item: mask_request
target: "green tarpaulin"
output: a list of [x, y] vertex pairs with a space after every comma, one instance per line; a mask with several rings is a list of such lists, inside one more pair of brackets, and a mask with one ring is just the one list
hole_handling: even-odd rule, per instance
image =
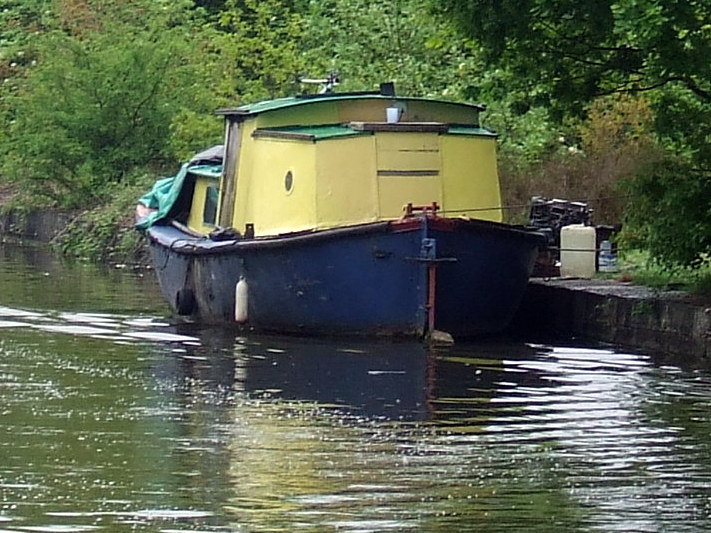
[[218, 179], [222, 171], [222, 164], [224, 153], [222, 145], [217, 145], [195, 155], [190, 161], [184, 164], [175, 176], [158, 180], [150, 191], [139, 199], [139, 203], [150, 209], [156, 210], [136, 221], [135, 228], [146, 229], [169, 215], [171, 210], [179, 198], [188, 174], [193, 174]]
[[137, 229], [146, 229], [167, 216], [173, 206], [178, 198], [182, 189], [190, 164], [186, 162], [175, 176], [162, 179], [157, 181], [151, 190], [140, 198], [138, 202], [149, 208], [156, 210], [143, 217], [136, 222]]

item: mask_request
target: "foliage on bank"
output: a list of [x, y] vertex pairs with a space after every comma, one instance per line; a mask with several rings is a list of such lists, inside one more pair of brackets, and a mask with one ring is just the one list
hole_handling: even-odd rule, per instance
[[143, 238], [133, 227], [136, 198], [142, 194], [155, 179], [153, 175], [144, 175], [135, 179], [135, 183], [128, 185], [111, 185], [112, 201], [89, 209], [77, 210], [71, 222], [52, 239], [51, 246], [65, 255], [79, 259], [112, 264], [127, 264], [144, 266], [148, 264], [147, 248]]
[[635, 243], [649, 249], [654, 258], [669, 266], [679, 264], [694, 267], [705, 263], [711, 253], [711, 213], [699, 198], [707, 198], [711, 174], [711, 81], [711, 28], [707, 2], [666, 0], [605, 0], [594, 2], [533, 0], [526, 2], [503, 0], [494, 4], [485, 0], [439, 0], [436, 8], [455, 22], [463, 33], [481, 45], [482, 58], [489, 69], [500, 68], [512, 73], [509, 80], [519, 108], [542, 106], [561, 119], [583, 116], [601, 97], [623, 94], [646, 98], [653, 112], [654, 134], [664, 156], [647, 159], [649, 164], [624, 181], [628, 196], [626, 225]]
[[527, 202], [534, 193], [591, 202], [597, 223], [625, 223], [623, 245], [647, 248], [662, 264], [700, 266], [711, 251], [711, 214], [702, 199], [709, 197], [711, 146], [710, 62], [711, 32], [703, 2], [678, 3], [670, 0], [606, 1], [583, 5], [573, 0], [520, 2], [505, 0], [494, 10], [489, 2], [462, 0], [127, 0], [109, 3], [92, 0], [0, 0], [0, 183], [22, 193], [19, 203], [73, 208], [85, 213], [84, 222], [64, 233], [62, 249], [80, 256], [103, 257], [107, 250], [125, 247], [129, 256], [134, 243], [129, 231], [131, 206], [148, 176], [171, 175], [190, 154], [220, 141], [223, 126], [211, 113], [215, 108], [292, 94], [299, 89], [298, 76], [320, 76], [337, 69], [345, 90], [372, 89], [380, 82], [394, 80], [400, 92], [489, 104], [484, 121], [499, 132], [503, 193], [511, 220], [525, 218]]
[[695, 268], [683, 266], [679, 264], [671, 267], [661, 265], [650, 256], [649, 252], [636, 249], [630, 249], [620, 254], [618, 258], [619, 272], [612, 274], [606, 274], [601, 276], [628, 282], [652, 288], [660, 291], [673, 290], [679, 290], [687, 292], [701, 299], [704, 305], [708, 306], [711, 301], [711, 264], [706, 263]]

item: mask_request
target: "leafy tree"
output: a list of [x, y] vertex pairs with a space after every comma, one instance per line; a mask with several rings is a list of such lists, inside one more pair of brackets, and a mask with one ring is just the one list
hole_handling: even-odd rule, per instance
[[102, 3], [67, 2], [74, 10], [71, 17], [66, 10], [58, 14], [57, 20], [61, 28], [40, 36], [36, 45], [38, 64], [30, 69], [26, 81], [11, 102], [12, 121], [3, 147], [3, 175], [27, 183], [29, 191], [60, 205], [71, 206], [93, 202], [102, 197], [102, 185], [108, 181], [120, 182], [136, 167], [159, 164], [171, 156], [168, 143], [172, 120], [184, 106], [200, 106], [202, 96], [194, 81], [197, 76], [185, 13], [153, 8], [149, 3], [125, 2], [108, 9]]
[[299, 44], [302, 34], [303, 20], [300, 14], [290, 8], [289, 3], [278, 0], [227, 0], [225, 9], [220, 12], [215, 28], [219, 33], [212, 45], [219, 51], [220, 60], [219, 93], [231, 95], [238, 103], [247, 103], [263, 99], [279, 97], [293, 92], [298, 74], [303, 70], [303, 62]]
[[[36, 63], [36, 53], [33, 48], [33, 36], [46, 30], [47, 17], [43, 15], [48, 6], [46, 0], [0, 0], [0, 123], [4, 124], [12, 118], [12, 111], [8, 101], [9, 97], [16, 94], [27, 69]], [[6, 138], [7, 127], [0, 127], [0, 143]]]
[[221, 12], [215, 28], [223, 35], [212, 43], [220, 51], [223, 86], [219, 93], [234, 94], [239, 103], [292, 94], [305, 88], [296, 85], [298, 77], [315, 78], [336, 71], [341, 75], [341, 90], [373, 89], [385, 81], [395, 81], [399, 91], [411, 94], [441, 96], [454, 99], [461, 99], [472, 75], [479, 70], [476, 55], [467, 42], [456, 39], [450, 25], [441, 19], [432, 18], [426, 9], [426, 0], [296, 0], [289, 2], [274, 0], [227, 0], [226, 9]]
[[43, 32], [53, 25], [55, 19], [47, 14], [51, 4], [51, 0], [0, 0], [0, 59], [5, 66], [7, 62], [21, 63], [28, 61], [26, 54], [17, 55], [17, 51], [22, 51], [28, 48], [34, 36]]
[[218, 13], [225, 8], [225, 0], [195, 0], [195, 7], [204, 9], [212, 14]]
[[[593, 2], [533, 0], [440, 0], [434, 8], [451, 17], [464, 35], [480, 43], [487, 66], [509, 72], [510, 89], [518, 94], [518, 109], [525, 110], [532, 106], [543, 105], [555, 112], [559, 118], [573, 115], [580, 116], [596, 97], [618, 93], [647, 93], [656, 118], [656, 134], [670, 153], [663, 164], [658, 160], [630, 184], [628, 228], [664, 263], [698, 264], [711, 250], [711, 211], [696, 206], [679, 188], [698, 194], [704, 191], [711, 177], [711, 155], [709, 146], [711, 109], [711, 28], [708, 2], [704, 0], [598, 0]], [[676, 237], [669, 239], [668, 228], [674, 228]], [[665, 246], [660, 245], [662, 234], [667, 241]]]
[[342, 75], [343, 89], [373, 89], [381, 82], [394, 81], [398, 91], [402, 93], [460, 99], [478, 98], [479, 95], [463, 94], [472, 76], [478, 75], [479, 67], [476, 52], [467, 41], [457, 39], [450, 25], [440, 18], [434, 17], [427, 11], [426, 0], [311, 0], [303, 7], [306, 23], [302, 45], [308, 74], [313, 78], [335, 70]]
[[592, 2], [532, 0], [440, 0], [439, 8], [455, 20], [464, 33], [482, 45], [488, 64], [505, 66], [513, 71], [521, 84], [546, 86], [549, 90], [545, 93], [538, 91], [534, 99], [582, 111], [586, 102], [597, 96], [618, 92], [636, 92], [647, 91], [669, 84], [679, 84], [707, 102], [711, 97], [711, 66], [707, 60], [711, 49], [711, 25], [708, 18], [708, 3], [702, 0], [679, 2], [675, 0], [597, 0]]
[[648, 249], [652, 256], [668, 267], [681, 266], [698, 267], [708, 263], [711, 250], [711, 180], [708, 173], [703, 173], [690, 166], [687, 160], [677, 157], [668, 157], [661, 160], [653, 160], [639, 177], [627, 184], [629, 192], [635, 200], [629, 207], [628, 218], [630, 225], [623, 234], [625, 241], [633, 245], [640, 245]]
[[[587, 202], [594, 211], [594, 222], [600, 224], [618, 224], [623, 218], [628, 192], [622, 188], [623, 184], [648, 167], [651, 160], [658, 161], [663, 155], [652, 131], [653, 115], [648, 99], [626, 95], [612, 95], [595, 100], [584, 119], [567, 125], [554, 140], [549, 138], [552, 129], [546, 129], [545, 121], [540, 127], [539, 137], [548, 141], [537, 161], [526, 156], [536, 152], [532, 146], [532, 136], [528, 136], [524, 153], [512, 152], [505, 144], [501, 156], [501, 176], [504, 195], [511, 204], [525, 207], [532, 195], [540, 195]], [[536, 117], [530, 110], [525, 116], [530, 119]], [[527, 215], [526, 209], [521, 209], [522, 214]]]

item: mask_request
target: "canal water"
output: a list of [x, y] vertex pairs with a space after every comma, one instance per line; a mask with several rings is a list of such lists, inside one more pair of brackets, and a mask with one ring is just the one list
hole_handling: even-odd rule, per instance
[[604, 347], [566, 342], [546, 344], [516, 340], [486, 341], [429, 349], [417, 343], [311, 339], [243, 334], [175, 322], [169, 318], [151, 274], [65, 263], [37, 249], [0, 244], [0, 533], [15, 532], [377, 532], [587, 532], [686, 532], [711, 530], [711, 372], [705, 367]]

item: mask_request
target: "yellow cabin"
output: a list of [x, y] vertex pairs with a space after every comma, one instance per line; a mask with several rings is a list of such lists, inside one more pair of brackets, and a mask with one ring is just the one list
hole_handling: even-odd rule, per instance
[[267, 236], [401, 218], [407, 205], [430, 206], [436, 203], [439, 212], [449, 216], [475, 218], [499, 222], [501, 218], [499, 182], [496, 167], [495, 134], [479, 125], [480, 106], [417, 98], [400, 98], [384, 91], [379, 93], [333, 93], [287, 98], [219, 111], [226, 119], [225, 155], [221, 177], [210, 170], [191, 169], [196, 184], [187, 225], [193, 230], [206, 235], [217, 226], [230, 227], [251, 235]]

